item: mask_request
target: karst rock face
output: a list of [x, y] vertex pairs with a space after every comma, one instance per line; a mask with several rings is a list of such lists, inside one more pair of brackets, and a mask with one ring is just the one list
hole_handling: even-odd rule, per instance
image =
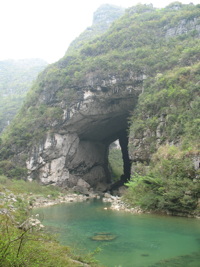
[[[176, 3], [159, 12], [150, 5], [141, 5], [128, 9], [122, 17], [103, 34], [112, 21], [108, 19], [110, 12], [104, 18], [105, 11], [96, 13], [95, 25], [89, 28], [72, 43], [64, 57], [57, 62], [47, 67], [39, 76], [32, 90], [13, 125], [7, 139], [0, 150], [0, 159], [8, 159], [22, 167], [26, 164], [29, 179], [37, 180], [46, 185], [53, 184], [71, 188], [85, 194], [92, 188], [98, 191], [103, 191], [108, 189], [111, 182], [108, 161], [109, 144], [118, 139], [121, 147], [124, 169], [120, 182], [125, 182], [130, 178], [131, 168], [131, 163], [141, 162], [145, 164], [150, 162], [151, 156], [162, 144], [178, 144], [182, 129], [179, 133], [179, 126], [174, 132], [169, 120], [171, 114], [171, 118], [178, 122], [179, 118], [176, 101], [172, 104], [172, 96], [176, 90], [184, 100], [186, 90], [177, 91], [181, 88], [184, 88], [186, 81], [191, 78], [196, 84], [190, 88], [195, 92], [198, 83], [195, 77], [198, 73], [198, 51], [197, 44], [200, 34], [199, 6], [186, 6]], [[121, 16], [124, 11], [118, 10], [117, 17]], [[174, 69], [173, 83], [170, 73]], [[116, 19], [115, 7], [112, 22]], [[195, 167], [200, 165], [197, 158]], [[129, 121], [131, 125], [128, 138]], [[135, 122], [136, 127], [131, 128]], [[168, 78], [172, 83], [168, 84]], [[188, 109], [192, 108], [191, 104]]]
[[[145, 76], [134, 76], [130, 73], [129, 77], [123, 79], [116, 76], [108, 77], [108, 79], [102, 80], [94, 75], [88, 75], [84, 82], [77, 91], [77, 97], [66, 110], [63, 104], [63, 115], [62, 122], [54, 127], [54, 133], [48, 133], [44, 142], [41, 142], [33, 147], [29, 153], [29, 157], [26, 163], [29, 175], [29, 179], [36, 179], [45, 184], [54, 184], [63, 186], [73, 188], [77, 191], [86, 191], [91, 188], [98, 190], [105, 190], [110, 181], [110, 176], [108, 168], [108, 149], [110, 144], [119, 138], [121, 144], [124, 158], [127, 158], [127, 120], [137, 101], [138, 96], [142, 91], [142, 84]], [[48, 101], [49, 94], [45, 95], [43, 91], [41, 98], [44, 101]]]

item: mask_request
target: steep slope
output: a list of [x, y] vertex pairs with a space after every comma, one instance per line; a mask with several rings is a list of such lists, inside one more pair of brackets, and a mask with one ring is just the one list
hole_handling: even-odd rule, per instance
[[31, 88], [33, 80], [37, 77], [38, 73], [42, 71], [47, 66], [47, 62], [40, 59], [25, 59], [21, 60], [10, 60], [0, 61], [0, 134], [4, 128], [9, 124], [21, 106], [27, 92]]
[[[4, 138], [1, 148], [1, 160], [10, 158], [17, 163], [27, 167], [30, 179], [37, 179], [45, 184], [54, 183], [80, 190], [86, 188], [106, 189], [107, 184], [111, 182], [108, 167], [108, 146], [114, 141], [119, 139], [123, 154], [124, 168], [123, 182], [130, 178], [131, 161], [150, 161], [152, 153], [156, 151], [160, 145], [172, 142], [180, 144], [180, 140], [188, 140], [188, 147], [197, 141], [200, 133], [194, 128], [199, 117], [198, 108], [199, 86], [198, 82], [199, 68], [200, 6], [184, 5], [175, 2], [164, 9], [155, 9], [150, 5], [138, 5], [127, 10], [124, 15], [111, 26], [105, 34], [85, 43], [78, 50], [70, 49], [61, 60], [45, 69], [38, 79], [28, 96], [26, 102]], [[130, 134], [130, 152], [128, 155], [128, 144], [127, 131], [131, 113], [132, 114]], [[173, 130], [173, 126], [178, 127], [182, 121], [184, 131]], [[184, 121], [180, 114], [188, 114]], [[189, 131], [194, 139], [189, 138]], [[197, 145], [196, 150], [197, 156], [199, 152]]]
[[[194, 57], [196, 62], [187, 64], [186, 66], [181, 68], [175, 67], [165, 73], [160, 73], [146, 86], [146, 90], [140, 97], [137, 108], [134, 113], [131, 119], [132, 123], [129, 135], [129, 154], [133, 162], [132, 167], [132, 177], [126, 199], [132, 206], [139, 206], [147, 210], [154, 210], [176, 215], [187, 216], [199, 216], [200, 212], [200, 142], [200, 89], [199, 85], [200, 77], [200, 67], [198, 53]], [[184, 60], [186, 52], [190, 54], [187, 60], [192, 60], [191, 54], [195, 51], [188, 48], [184, 53], [180, 53], [179, 57], [179, 61]]]
[[125, 11], [125, 9], [124, 8], [113, 5], [107, 4], [103, 4], [94, 12], [93, 17], [93, 21], [91, 26], [87, 28], [84, 32], [71, 43], [69, 48], [67, 52], [68, 53], [72, 50], [79, 49], [83, 44], [84, 46], [85, 41], [90, 41], [101, 35], [106, 32], [113, 22], [123, 15]]

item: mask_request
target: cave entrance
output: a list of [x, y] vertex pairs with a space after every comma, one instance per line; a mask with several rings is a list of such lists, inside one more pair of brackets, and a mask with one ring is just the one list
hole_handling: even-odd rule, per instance
[[128, 131], [124, 130], [119, 133], [118, 138], [118, 139], [111, 143], [109, 147], [109, 157], [108, 155], [109, 168], [111, 175], [111, 180], [112, 182], [116, 182], [121, 181], [122, 185], [123, 184], [129, 180], [130, 180], [131, 170], [131, 162], [129, 158], [128, 147], [128, 139], [127, 132]]
[[109, 163], [109, 169], [111, 178], [111, 182], [115, 182], [120, 180], [123, 173], [123, 162], [121, 149], [118, 138], [117, 140], [110, 144], [109, 149], [108, 161]]
[[[111, 174], [111, 170], [109, 168], [109, 147], [117, 139], [121, 148], [123, 170], [118, 181], [119, 186], [130, 180], [131, 166], [131, 162], [129, 158], [128, 147], [128, 130], [129, 126], [128, 119], [130, 115], [130, 111], [133, 107], [133, 98], [128, 99], [123, 97], [124, 98], [116, 99], [119, 101], [100, 101], [96, 103], [92, 110], [93, 114], [82, 114], [74, 121], [72, 130], [78, 135], [79, 139], [78, 147], [76, 150], [76, 156], [73, 156], [72, 161], [70, 164], [70, 174], [73, 180], [75, 181], [81, 178], [89, 184], [94, 190], [98, 191], [98, 188], [108, 188], [113, 185]], [[67, 130], [70, 129], [68, 124]]]
[[[94, 116], [87, 121], [86, 118], [82, 118], [77, 124], [79, 127], [80, 133], [78, 133], [80, 141], [78, 149], [76, 150], [77, 156], [73, 157], [73, 161], [70, 167], [71, 173], [79, 179], [79, 176], [88, 183], [90, 184], [90, 186], [96, 190], [102, 186], [107, 187], [114, 185], [115, 188], [115, 182], [112, 178], [112, 172], [109, 166], [109, 148], [112, 143], [117, 140], [121, 149], [122, 172], [118, 175], [118, 179], [116, 187], [122, 185], [127, 182], [130, 178], [131, 168], [131, 162], [129, 158], [128, 147], [128, 119], [129, 113], [121, 113], [113, 114], [114, 113], [102, 117]], [[118, 151], [119, 156], [120, 155], [120, 151]], [[119, 159], [120, 162], [120, 156]]]
[[[98, 191], [112, 190], [117, 188], [125, 183], [130, 180], [131, 166], [131, 162], [129, 157], [128, 148], [128, 128], [126, 124], [125, 127], [119, 131], [115, 132], [113, 131], [112, 135], [110, 135], [102, 140], [97, 139], [98, 135], [91, 135], [89, 139], [84, 139], [79, 137], [78, 147], [77, 147], [75, 156], [73, 156], [72, 160], [69, 165], [70, 169], [70, 173], [71, 177], [75, 180], [80, 178], [87, 182], [92, 188]], [[111, 148], [114, 145], [110, 145], [118, 139], [119, 149], [112, 151], [113, 156], [116, 158], [115, 164], [118, 168], [120, 164], [122, 166], [118, 170], [117, 180], [112, 179], [112, 171], [109, 165], [109, 153], [111, 157]], [[110, 128], [103, 127], [105, 138], [107, 133], [106, 130]], [[102, 134], [102, 129], [100, 129]]]
[[121, 149], [123, 170], [118, 182], [118, 186], [122, 185], [130, 179], [131, 165], [128, 150], [128, 138], [129, 118], [138, 101], [138, 97], [141, 92], [140, 88], [132, 86], [126, 79], [119, 79], [119, 84], [114, 84], [112, 79], [108, 79], [109, 88], [108, 92], [102, 92], [100, 84], [105, 82], [99, 77], [87, 76], [92, 85], [85, 84], [86, 88], [92, 88], [84, 91], [77, 90], [77, 97], [79, 92], [85, 96], [86, 91], [90, 96], [82, 99], [74, 99], [65, 112], [69, 115], [65, 117], [62, 123], [54, 127], [55, 133], [48, 135], [43, 147], [38, 143], [37, 149], [34, 148], [27, 162], [28, 169], [31, 177], [37, 177], [42, 183], [47, 184], [52, 183], [75, 189], [75, 187], [77, 192], [80, 187], [85, 189], [105, 192], [116, 185], [112, 183], [108, 160], [109, 154], [109, 145], [118, 139]]

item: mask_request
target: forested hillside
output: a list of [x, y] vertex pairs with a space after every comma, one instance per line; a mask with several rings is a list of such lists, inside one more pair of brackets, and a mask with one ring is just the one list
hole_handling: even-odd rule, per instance
[[8, 60], [0, 61], [0, 133], [11, 121], [21, 106], [28, 90], [31, 88], [33, 80], [37, 77], [38, 73], [42, 71], [47, 65], [48, 63], [40, 59], [24, 59], [22, 60]]
[[[48, 133], [52, 136], [58, 133], [62, 135], [66, 132], [69, 133], [66, 125], [70, 125], [70, 115], [75, 116], [82, 108], [87, 109], [91, 102], [84, 104], [84, 94], [88, 92], [94, 96], [90, 98], [92, 103], [100, 102], [107, 97], [112, 95], [115, 88], [116, 94], [123, 90], [132, 92], [134, 87], [140, 94], [137, 104], [133, 103], [132, 111], [129, 115], [130, 128], [129, 133], [129, 154], [132, 165], [133, 182], [129, 184], [130, 189], [128, 197], [130, 203], [147, 209], [162, 210], [176, 213], [178, 212], [199, 214], [200, 185], [199, 178], [200, 149], [199, 145], [200, 135], [200, 13], [200, 5], [186, 5], [176, 2], [163, 9], [157, 9], [150, 5], [138, 5], [126, 10], [124, 15], [114, 22], [110, 28], [103, 34], [89, 40], [85, 39], [76, 49], [70, 48], [64, 57], [54, 64], [46, 68], [32, 88], [24, 105], [8, 131], [4, 135], [0, 154], [2, 161], [14, 158], [16, 162], [23, 164], [33, 147], [37, 151], [35, 147], [42, 143], [45, 148], [44, 141]], [[86, 135], [81, 133], [84, 140], [90, 138]], [[107, 105], [112, 105], [115, 99], [111, 100]], [[67, 170], [73, 174], [77, 170]], [[38, 154], [34, 152], [34, 159]], [[117, 100], [119, 104], [122, 97]], [[113, 134], [111, 139], [115, 139]]]

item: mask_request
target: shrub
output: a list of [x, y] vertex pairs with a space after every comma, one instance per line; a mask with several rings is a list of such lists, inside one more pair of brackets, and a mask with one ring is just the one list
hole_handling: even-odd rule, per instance
[[18, 166], [12, 162], [7, 160], [3, 160], [5, 161], [0, 161], [0, 175], [5, 175], [10, 178], [14, 178], [19, 179], [25, 178], [27, 174], [27, 170], [24, 168]]
[[0, 267], [21, 267], [25, 266], [36, 267], [43, 266], [48, 267], [59, 266], [57, 267], [66, 266], [75, 266], [77, 265], [72, 263], [67, 255], [69, 252], [69, 248], [60, 246], [56, 241], [39, 230], [38, 231], [37, 227], [30, 226], [26, 229], [21, 229], [18, 224], [14, 220], [13, 214], [7, 213], [0, 215]]
[[[162, 146], [152, 158], [151, 165], [146, 170], [146, 172], [142, 171], [140, 175], [136, 173], [132, 176], [131, 182], [127, 183], [128, 190], [124, 198], [128, 203], [134, 206], [139, 206], [144, 209], [148, 210], [163, 211], [175, 213], [180, 212], [180, 213], [193, 214], [198, 213], [198, 199], [200, 196], [200, 184], [198, 180], [199, 171], [194, 169], [192, 159], [188, 156], [188, 152], [182, 152], [179, 148], [172, 146]], [[139, 169], [141, 170], [141, 165]]]

